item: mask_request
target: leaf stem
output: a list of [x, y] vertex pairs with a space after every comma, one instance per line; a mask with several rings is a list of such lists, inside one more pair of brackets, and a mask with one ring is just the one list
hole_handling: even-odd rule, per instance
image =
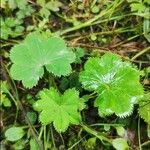
[[141, 144], [141, 147], [143, 147], [147, 145], [150, 145], [150, 140], [147, 141]]
[[65, 143], [63, 137], [61, 133], [59, 133], [60, 137], [62, 141], [63, 146], [65, 147]]
[[150, 51], [150, 46], [144, 49], [138, 53], [133, 57], [132, 58], [131, 60], [134, 60], [142, 55], [148, 51]]
[[49, 74], [48, 79], [49, 84], [49, 88], [52, 87], [56, 88], [57, 90], [58, 88], [55, 81], [53, 74]]
[[38, 138], [40, 140], [42, 136], [43, 132], [43, 126], [41, 126], [40, 131]]
[[51, 133], [51, 137], [53, 145], [54, 148], [57, 149], [56, 146], [54, 137], [53, 133], [53, 129], [51, 125], [50, 127]]
[[102, 123], [95, 123], [97, 124], [92, 124], [89, 126], [103, 126], [107, 125], [112, 126], [125, 126], [122, 124], [114, 124]]
[[139, 146], [139, 150], [142, 150], [141, 146], [141, 142], [140, 129], [140, 116], [138, 119], [138, 138]]
[[81, 125], [85, 131], [92, 135], [93, 135], [102, 141], [105, 141], [109, 143], [110, 144], [112, 144], [112, 141], [106, 137], [105, 136], [104, 134], [100, 133], [93, 129], [87, 126], [88, 125], [81, 124]]
[[71, 150], [72, 149], [82, 141], [85, 137], [85, 136], [79, 140], [75, 143], [69, 148], [66, 150]]
[[43, 136], [44, 140], [44, 150], [47, 150], [47, 146], [46, 133], [46, 125], [44, 125], [43, 128], [44, 128], [44, 132]]

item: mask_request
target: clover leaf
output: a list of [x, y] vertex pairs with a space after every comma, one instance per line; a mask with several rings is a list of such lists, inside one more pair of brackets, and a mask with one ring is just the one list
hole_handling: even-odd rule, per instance
[[142, 86], [139, 82], [140, 72], [128, 62], [123, 62], [120, 57], [116, 55], [111, 53], [107, 53], [100, 58], [90, 58], [86, 63], [84, 67], [84, 72], [83, 70], [80, 74], [80, 80], [83, 85], [84, 88], [91, 91], [95, 91], [98, 95], [95, 102], [95, 106], [98, 107], [99, 112], [100, 116], [104, 116], [109, 115], [114, 113], [118, 116], [120, 117], [124, 117], [131, 114], [133, 110], [133, 106], [137, 101], [138, 96], [142, 95], [143, 94], [143, 90]]
[[83, 110], [84, 104], [83, 99], [79, 98], [79, 92], [74, 89], [70, 89], [68, 90], [62, 95], [59, 94], [56, 89], [52, 88], [48, 89], [46, 89], [40, 92], [40, 100], [37, 101], [34, 105], [35, 110], [40, 111], [39, 119], [41, 122], [41, 123], [46, 125], [51, 123], [52, 121], [55, 128], [58, 132], [63, 132], [67, 129], [70, 124], [79, 124], [81, 119], [80, 112], [79, 112], [82, 108]]
[[44, 72], [44, 67], [45, 67], [47, 71], [52, 73], [57, 76], [66, 75], [67, 75], [72, 72], [71, 71], [71, 67], [70, 63], [74, 62], [75, 58], [75, 54], [67, 48], [64, 40], [58, 37], [51, 37], [49, 38], [46, 36], [34, 33], [28, 35], [23, 43], [18, 44], [12, 48], [10, 54], [10, 58], [13, 63], [13, 64], [10, 71], [13, 78], [13, 79], [18, 80], [22, 80], [24, 86], [30, 88], [31, 88], [36, 85], [39, 79], [43, 76]]

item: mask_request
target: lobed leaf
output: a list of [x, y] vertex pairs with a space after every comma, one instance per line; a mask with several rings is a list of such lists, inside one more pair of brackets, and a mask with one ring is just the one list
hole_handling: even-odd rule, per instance
[[73, 52], [68, 50], [65, 43], [63, 39], [56, 37], [47, 38], [44, 36], [38, 34], [32, 33], [27, 36], [24, 42], [13, 47], [10, 53], [10, 58], [13, 63], [13, 64], [10, 71], [12, 76], [15, 80], [22, 80], [24, 86], [30, 88], [31, 88], [36, 85], [39, 79], [43, 76], [44, 72], [44, 68], [45, 66], [46, 70], [52, 73], [57, 76], [66, 75], [67, 75], [72, 72], [71, 71], [71, 66], [70, 64], [75, 61], [75, 56]]
[[150, 93], [147, 93], [143, 98], [140, 102], [139, 100], [139, 113], [140, 117], [144, 119], [144, 121], [148, 123], [149, 125], [150, 123]]
[[80, 73], [80, 80], [83, 85], [84, 88], [88, 90], [97, 92], [98, 96], [95, 102], [95, 106], [98, 107], [99, 112], [100, 116], [104, 116], [109, 115], [113, 113], [120, 117], [124, 117], [131, 114], [133, 110], [133, 106], [136, 102], [138, 96], [143, 94], [143, 90], [142, 86], [139, 82], [140, 72], [128, 62], [123, 62], [120, 57], [111, 53], [107, 53], [100, 58], [90, 58], [85, 64], [84, 69], [85, 70]]
[[55, 128], [58, 132], [63, 132], [68, 128], [69, 124], [79, 124], [80, 120], [81, 122], [81, 117], [79, 112], [80, 108], [83, 108], [83, 99], [79, 98], [79, 92], [78, 92], [74, 89], [70, 89], [66, 91], [63, 95], [59, 95], [59, 94], [56, 89], [52, 88], [48, 89], [50, 90], [46, 89], [40, 92], [40, 97], [41, 99], [36, 102], [34, 106], [35, 109], [41, 112], [39, 116], [39, 120], [43, 123], [41, 124], [50, 124], [52, 121]]

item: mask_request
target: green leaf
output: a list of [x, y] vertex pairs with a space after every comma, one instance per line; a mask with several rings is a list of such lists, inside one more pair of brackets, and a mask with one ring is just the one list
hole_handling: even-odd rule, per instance
[[52, 11], [56, 12], [59, 11], [59, 10], [62, 5], [62, 3], [56, 0], [52, 1], [51, 1], [46, 4], [45, 7]]
[[23, 43], [21, 43], [17, 45], [12, 48], [10, 54], [10, 58], [13, 63], [13, 64], [10, 71], [13, 78], [13, 79], [18, 80], [22, 80], [24, 86], [30, 88], [31, 88], [36, 85], [39, 79], [43, 76], [44, 72], [44, 67], [45, 67], [47, 71], [51, 72], [55, 75], [59, 76], [63, 75], [67, 75], [71, 73], [71, 67], [70, 63], [71, 63], [75, 60], [75, 56], [73, 52], [68, 50], [64, 41], [64, 40], [58, 37], [51, 37], [49, 38], [46, 36], [34, 33], [32, 33], [27, 36]]
[[0, 80], [1, 89], [0, 94], [0, 106], [4, 105], [2, 106], [7, 107], [11, 107], [11, 102], [7, 96], [6, 94], [9, 93], [9, 88], [6, 81], [2, 81]]
[[55, 128], [58, 132], [63, 132], [68, 128], [69, 124], [79, 124], [81, 119], [81, 117], [79, 111], [83, 106], [83, 99], [80, 99], [79, 96], [79, 92], [78, 92], [74, 89], [70, 89], [66, 91], [63, 95], [59, 95], [59, 94], [56, 89], [52, 88], [48, 89], [50, 90], [46, 89], [40, 92], [40, 97], [41, 99], [36, 102], [34, 106], [35, 109], [41, 112], [39, 116], [39, 119], [42, 123], [46, 125], [51, 123], [52, 121]]
[[125, 135], [125, 130], [122, 126], [118, 126], [116, 127], [117, 133], [118, 135], [122, 137]]
[[91, 11], [94, 13], [98, 13], [100, 11], [100, 7], [95, 5], [96, 6], [92, 7]]
[[150, 93], [147, 93], [144, 97], [139, 103], [139, 113], [140, 117], [144, 119], [146, 123], [147, 122], [150, 126]]
[[7, 84], [7, 81], [1, 81], [0, 79], [1, 89], [2, 94], [4, 91], [4, 93], [8, 93], [9, 92], [9, 88]]
[[43, 7], [44, 8], [41, 8], [39, 13], [40, 13], [42, 17], [43, 15], [43, 19], [44, 17], [47, 18], [48, 18], [50, 14], [50, 12], [47, 8]]
[[99, 112], [100, 116], [104, 116], [109, 115], [113, 113], [120, 117], [124, 117], [131, 114], [133, 110], [133, 104], [135, 104], [137, 100], [138, 96], [142, 95], [143, 93], [143, 88], [141, 84], [139, 82], [140, 75], [140, 71], [139, 71], [129, 63], [127, 62], [123, 62], [120, 57], [116, 55], [111, 53], [107, 53], [100, 58], [90, 58], [86, 63], [84, 67], [84, 72], [83, 70], [80, 74], [80, 80], [83, 85], [84, 88], [90, 91], [95, 91], [98, 95], [95, 102], [95, 106], [98, 107]]
[[6, 107], [11, 107], [11, 103], [9, 99], [8, 99], [4, 93], [0, 93], [0, 99], [1, 97], [0, 106], [4, 105], [2, 106]]
[[16, 141], [20, 139], [24, 136], [25, 132], [24, 131], [21, 127], [12, 127], [8, 129], [7, 129], [5, 133], [5, 136], [8, 141]]
[[39, 147], [35, 139], [32, 138], [30, 141], [30, 150], [39, 150]]
[[81, 59], [85, 54], [85, 50], [82, 48], [77, 47], [76, 49], [75, 47], [75, 52], [76, 58], [75, 63], [80, 64], [81, 63]]
[[31, 123], [32, 124], [34, 124], [36, 122], [37, 118], [37, 116], [35, 112], [27, 112], [27, 116]]
[[17, 142], [12, 145], [12, 149], [15, 150], [21, 150], [25, 149], [26, 143], [26, 141], [24, 140], [18, 140]]
[[96, 146], [96, 139], [98, 138], [94, 137], [91, 137], [93, 138], [89, 138], [85, 143], [85, 146], [87, 149], [94, 150], [94, 149]]
[[27, 0], [8, 0], [9, 9], [10, 7], [12, 10], [17, 8], [17, 6], [20, 10], [21, 9], [26, 7], [28, 3]]
[[114, 139], [112, 142], [114, 148], [116, 148], [116, 150], [127, 150], [129, 147], [126, 140], [122, 138], [116, 138], [118, 139]]
[[110, 125], [104, 125], [104, 129], [105, 131], [109, 131], [110, 129]]
[[92, 33], [91, 35], [91, 39], [92, 41], [96, 41], [97, 40], [97, 36], [96, 35]]
[[[0, 34], [2, 39], [8, 39], [9, 36], [14, 37], [15, 37], [21, 34], [24, 29], [24, 28], [25, 27], [21, 26], [22, 22], [22, 20], [19, 20], [17, 17], [16, 19], [12, 17], [5, 18], [5, 19], [0, 17], [1, 21], [0, 28], [2, 29]], [[18, 29], [19, 26], [19, 31]]]
[[131, 11], [136, 12], [140, 12], [138, 13], [144, 12], [144, 11], [146, 7], [144, 4], [145, 3], [140, 0], [126, 0], [130, 3]]
[[46, 2], [44, 1], [46, 0], [36, 0], [36, 3], [42, 7], [44, 7]]
[[18, 6], [17, 5], [15, 1], [16, 0], [8, 0], [8, 2], [9, 8], [13, 10], [14, 9]]
[[28, 6], [24, 7], [17, 12], [16, 14], [18, 19], [20, 19], [24, 18], [33, 14], [34, 10], [30, 5], [26, 5]]
[[130, 3], [131, 11], [143, 12], [145, 9], [145, 7], [143, 3], [132, 3], [131, 5]]

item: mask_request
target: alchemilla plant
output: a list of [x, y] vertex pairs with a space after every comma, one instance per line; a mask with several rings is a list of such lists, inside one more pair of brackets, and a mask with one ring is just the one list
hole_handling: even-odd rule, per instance
[[147, 150], [150, 146], [150, 44], [150, 0], [46, 0], [1, 0], [0, 11], [0, 30], [0, 43], [1, 48], [0, 53], [0, 126], [1, 136], [0, 149], [5, 150], [109, 150]]
[[[95, 95], [91, 98], [94, 100], [94, 107], [98, 108], [99, 117], [105, 118], [106, 117], [114, 114], [120, 118], [124, 118], [132, 114], [135, 104], [139, 104], [139, 106], [146, 103], [140, 100], [144, 95], [144, 89], [140, 82], [140, 72], [137, 68], [129, 62], [122, 59], [119, 55], [108, 52], [100, 57], [88, 57], [80, 71], [79, 76], [79, 81], [82, 89], [91, 95]], [[80, 58], [74, 50], [67, 46], [65, 42], [62, 38], [55, 36], [49, 36], [46, 34], [32, 33], [27, 35], [24, 41], [11, 48], [10, 55], [10, 60], [12, 61], [12, 65], [10, 69], [10, 73], [13, 79], [22, 82], [23, 86], [28, 89], [35, 88], [39, 83], [39, 79], [45, 78], [44, 73], [48, 74], [53, 81], [53, 83], [55, 79], [59, 80], [63, 77], [68, 77], [74, 71], [72, 65], [77, 60], [76, 56]], [[68, 88], [63, 92], [58, 89], [59, 85], [51, 84], [49, 88], [45, 87], [44, 89], [40, 90], [37, 97], [33, 103], [33, 108], [38, 114], [38, 121], [44, 128], [52, 124], [55, 129], [58, 133], [65, 132], [73, 125], [79, 126], [89, 133], [92, 134], [102, 141], [105, 141], [112, 145], [117, 149], [118, 141], [119, 141], [122, 150], [128, 147], [127, 141], [122, 138], [118, 138], [111, 140], [102, 134], [97, 135], [97, 133], [86, 125], [82, 114], [88, 107], [88, 101], [92, 100], [86, 95], [83, 95], [81, 91], [74, 88]], [[13, 127], [8, 129], [5, 134], [6, 138], [11, 141], [22, 139], [25, 133], [22, 127]], [[149, 122], [147, 110], [149, 111], [148, 107], [139, 107], [139, 115], [147, 122]], [[11, 131], [15, 129], [18, 136], [10, 135]], [[121, 131], [116, 128], [119, 135], [122, 135], [124, 130]], [[31, 143], [37, 143], [32, 137]], [[80, 51], [80, 48], [76, 49]], [[41, 131], [43, 131], [42, 127]]]
[[69, 89], [62, 95], [59, 94], [56, 89], [52, 88], [48, 89], [50, 90], [46, 89], [40, 92], [40, 100], [37, 101], [34, 105], [34, 107], [36, 110], [41, 112], [39, 116], [39, 121], [40, 119], [41, 123], [46, 125], [51, 123], [52, 121], [55, 128], [58, 132], [63, 132], [67, 129], [70, 124], [80, 124], [81, 120], [81, 117], [80, 112], [84, 107], [84, 100], [80, 98], [79, 97], [79, 92], [74, 89]]
[[[139, 81], [140, 79], [140, 72], [137, 68], [127, 61], [123, 61], [118, 55], [111, 53], [106, 53], [100, 58], [97, 57], [93, 58], [89, 58], [85, 63], [83, 71], [81, 71], [80, 76], [80, 80], [82, 84], [84, 89], [98, 93], [97, 94], [94, 105], [98, 108], [99, 115], [103, 117], [110, 115], [114, 113], [120, 117], [125, 117], [130, 115], [133, 111], [134, 104], [138, 103], [138, 98], [143, 95], [143, 88]], [[71, 72], [71, 65], [75, 60], [75, 54], [66, 46], [65, 42], [62, 38], [58, 37], [49, 37], [39, 34], [32, 33], [34, 34], [29, 34], [23, 42], [13, 47], [10, 54], [10, 59], [12, 60], [13, 64], [10, 70], [12, 77], [16, 80], [21, 80], [24, 86], [28, 88], [31, 88], [37, 84], [39, 79], [44, 75], [44, 66], [47, 71], [59, 77], [69, 75]], [[59, 95], [56, 89], [52, 88], [49, 90], [44, 90], [40, 92], [41, 99], [35, 105], [37, 109], [41, 112], [39, 116], [41, 123], [47, 124], [53, 122], [54, 126], [57, 131], [65, 131], [69, 124], [74, 124], [79, 123], [81, 117], [78, 111], [82, 101], [79, 97], [79, 93], [72, 89], [68, 89], [63, 96]]]

